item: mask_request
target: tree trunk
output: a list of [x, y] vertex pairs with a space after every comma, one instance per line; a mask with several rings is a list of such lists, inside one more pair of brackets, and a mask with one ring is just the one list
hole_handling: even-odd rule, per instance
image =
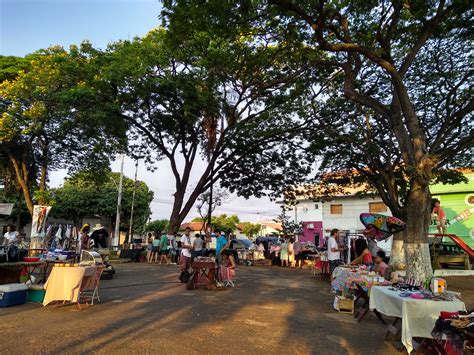
[[412, 181], [410, 191], [405, 206], [406, 229], [403, 233], [403, 248], [407, 269], [407, 277], [422, 281], [433, 276], [428, 241], [427, 237], [430, 217], [431, 195], [429, 189], [429, 179], [417, 175]]
[[[24, 162], [20, 162], [13, 156], [9, 154], [10, 161], [11, 161], [15, 171], [15, 175], [18, 183], [22, 190], [26, 205], [29, 212], [32, 217], [33, 215], [34, 203], [31, 195], [29, 183], [28, 168]], [[21, 163], [21, 168], [20, 166]]]
[[168, 228], [168, 232], [171, 236], [172, 235], [178, 232], [180, 227], [181, 221], [180, 214], [184, 199], [184, 192], [185, 188], [180, 187], [176, 193], [174, 195], [174, 200], [173, 207], [169, 222]]
[[399, 269], [401, 265], [406, 265], [406, 262], [404, 250], [404, 237], [405, 239], [404, 233], [398, 233], [393, 235], [392, 248], [391, 247], [390, 261], [390, 265], [392, 265], [397, 269]]

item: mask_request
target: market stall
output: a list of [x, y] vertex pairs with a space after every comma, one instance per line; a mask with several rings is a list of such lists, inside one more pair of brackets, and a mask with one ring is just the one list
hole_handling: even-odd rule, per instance
[[77, 303], [80, 309], [80, 300], [89, 301], [93, 304], [95, 299], [99, 300], [98, 288], [101, 274], [102, 274], [104, 267], [101, 256], [95, 252], [82, 251], [81, 260], [80, 264], [58, 265], [54, 266], [48, 279], [44, 286], [45, 294], [43, 305], [45, 306], [54, 301], [59, 301], [73, 303]]
[[465, 304], [461, 301], [452, 293], [446, 293], [434, 295], [427, 291], [406, 291], [390, 287], [372, 286], [369, 304], [370, 310], [376, 310], [381, 313], [388, 316], [396, 317], [396, 320], [389, 327], [395, 328], [401, 322], [401, 341], [409, 353], [414, 349], [413, 337], [428, 338], [433, 338], [431, 332], [441, 311], [455, 312], [466, 310]]
[[187, 290], [191, 290], [196, 288], [200, 285], [204, 285], [208, 289], [215, 289], [215, 277], [217, 270], [217, 264], [214, 258], [206, 257], [196, 257], [192, 263], [193, 273], [188, 282], [186, 286]]

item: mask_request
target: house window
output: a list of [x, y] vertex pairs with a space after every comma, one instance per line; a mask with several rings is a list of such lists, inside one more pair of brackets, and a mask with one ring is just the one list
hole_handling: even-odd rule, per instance
[[315, 210], [318, 210], [319, 208], [319, 204], [315, 204]]
[[372, 202], [370, 203], [369, 204], [369, 212], [372, 213], [387, 212], [387, 206], [382, 202]]
[[342, 214], [343, 209], [342, 206], [344, 205], [340, 204], [331, 204], [330, 207], [330, 213], [333, 214]]

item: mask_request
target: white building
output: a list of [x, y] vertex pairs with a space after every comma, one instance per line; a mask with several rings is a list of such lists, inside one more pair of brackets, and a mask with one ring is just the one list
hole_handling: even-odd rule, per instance
[[[379, 196], [376, 194], [360, 194], [358, 190], [350, 190], [347, 194], [335, 197], [332, 200], [323, 202], [316, 202], [309, 198], [304, 197], [298, 200], [298, 204], [288, 209], [288, 215], [292, 221], [303, 224], [302, 236], [299, 237], [301, 241], [308, 241], [316, 244], [323, 245], [325, 237], [329, 236], [330, 231], [335, 228], [339, 229], [342, 234], [360, 234], [364, 228], [359, 218], [360, 214], [365, 212], [378, 213], [386, 215], [391, 215], [390, 211]], [[379, 247], [387, 252], [391, 250], [391, 238], [386, 241], [377, 243]]]

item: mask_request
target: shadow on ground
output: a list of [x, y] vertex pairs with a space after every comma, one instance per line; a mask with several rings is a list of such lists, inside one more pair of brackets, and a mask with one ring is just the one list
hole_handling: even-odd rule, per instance
[[329, 284], [311, 276], [309, 270], [292, 270], [275, 267], [268, 268], [240, 267], [237, 271], [236, 288], [219, 291], [209, 291], [201, 289], [188, 291], [177, 281], [178, 269], [174, 265], [169, 267], [143, 264], [122, 264], [116, 266], [117, 272], [115, 279], [101, 282], [101, 304], [81, 310], [74, 306], [55, 308], [31, 304], [0, 310], [0, 333], [2, 337], [1, 353], [23, 353], [27, 351], [37, 353], [154, 353], [256, 353], [363, 354], [396, 353], [395, 344], [383, 341], [384, 328], [373, 314], [369, 314], [360, 325], [350, 315], [337, 313], [332, 307], [333, 296], [329, 291]]

